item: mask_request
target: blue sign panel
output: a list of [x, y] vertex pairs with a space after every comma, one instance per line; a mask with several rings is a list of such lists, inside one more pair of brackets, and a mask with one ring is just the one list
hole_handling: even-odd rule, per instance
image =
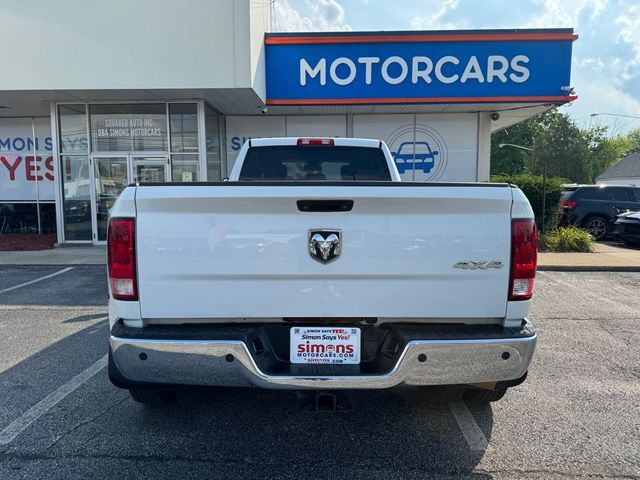
[[301, 36], [271, 35], [266, 38], [266, 66], [267, 104], [276, 105], [310, 104], [403, 103], [551, 102], [562, 103], [575, 99], [569, 93], [572, 43], [576, 36], [566, 31], [527, 32], [510, 34], [481, 33], [458, 35], [339, 35]]

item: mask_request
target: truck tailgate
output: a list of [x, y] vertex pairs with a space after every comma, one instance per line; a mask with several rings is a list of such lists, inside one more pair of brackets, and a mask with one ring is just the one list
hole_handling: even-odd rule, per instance
[[[507, 185], [390, 184], [385, 186], [252, 185], [231, 183], [222, 185], [145, 185], [136, 188], [136, 222], [137, 262], [141, 315], [148, 319], [304, 317], [501, 318], [506, 313], [510, 253], [512, 192]], [[314, 229], [340, 230], [342, 246], [339, 258], [325, 265], [310, 256], [308, 232]], [[327, 212], [303, 212], [298, 210], [297, 200], [353, 199], [351, 211]], [[453, 268], [456, 263], [468, 261], [502, 262], [502, 268], [475, 269]]]

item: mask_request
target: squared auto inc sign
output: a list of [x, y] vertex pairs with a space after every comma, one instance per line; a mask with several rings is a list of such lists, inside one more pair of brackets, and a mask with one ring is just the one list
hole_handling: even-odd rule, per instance
[[266, 65], [267, 105], [369, 104], [521, 102], [542, 103], [564, 103], [574, 99], [569, 92], [572, 43], [577, 37], [569, 28], [548, 30], [452, 32], [393, 33], [383, 34], [273, 34], [266, 37]]

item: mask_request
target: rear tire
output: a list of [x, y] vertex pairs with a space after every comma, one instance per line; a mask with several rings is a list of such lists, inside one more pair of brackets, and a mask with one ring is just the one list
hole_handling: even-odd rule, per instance
[[610, 229], [608, 220], [604, 217], [600, 216], [591, 216], [584, 222], [583, 227], [595, 240], [602, 240], [608, 234]]
[[173, 392], [167, 391], [163, 391], [139, 389], [129, 389], [130, 394], [133, 400], [146, 406], [153, 407], [164, 405], [170, 401], [171, 393]]
[[506, 387], [501, 389], [492, 390], [472, 389], [467, 389], [464, 395], [464, 399], [472, 403], [484, 404], [501, 400], [507, 392]]

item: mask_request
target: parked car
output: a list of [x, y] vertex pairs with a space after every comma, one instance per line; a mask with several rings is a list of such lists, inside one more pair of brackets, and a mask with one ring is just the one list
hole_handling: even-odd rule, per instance
[[614, 238], [620, 242], [630, 246], [640, 246], [640, 212], [626, 212], [619, 215], [615, 223]]
[[392, 152], [397, 168], [400, 174], [404, 173], [411, 170], [421, 170], [425, 173], [429, 173], [435, 164], [435, 158], [440, 152], [436, 150], [432, 150], [428, 142], [420, 141], [416, 142], [404, 142], [400, 144], [397, 152]]
[[[337, 390], [440, 386], [440, 391], [464, 392], [466, 399], [482, 403], [501, 399], [508, 388], [523, 383], [535, 348], [536, 334], [528, 318], [536, 269], [536, 233], [532, 209], [521, 190], [507, 184], [471, 183], [456, 184], [402, 183], [386, 144], [378, 140], [343, 138], [276, 138], [249, 140], [241, 149], [227, 183], [143, 184], [125, 187], [112, 209], [108, 237], [109, 311], [111, 328], [109, 374], [114, 385], [130, 390], [133, 399], [142, 403], [159, 403], [178, 394], [181, 385], [195, 385], [325, 391], [316, 397], [316, 408], [335, 409]], [[296, 177], [300, 169], [309, 171], [301, 180]]]
[[560, 204], [561, 208], [560, 225], [576, 225], [585, 229], [597, 240], [602, 239], [612, 232], [614, 223], [619, 213], [627, 210], [640, 211], [640, 187], [582, 185], [563, 193]]

